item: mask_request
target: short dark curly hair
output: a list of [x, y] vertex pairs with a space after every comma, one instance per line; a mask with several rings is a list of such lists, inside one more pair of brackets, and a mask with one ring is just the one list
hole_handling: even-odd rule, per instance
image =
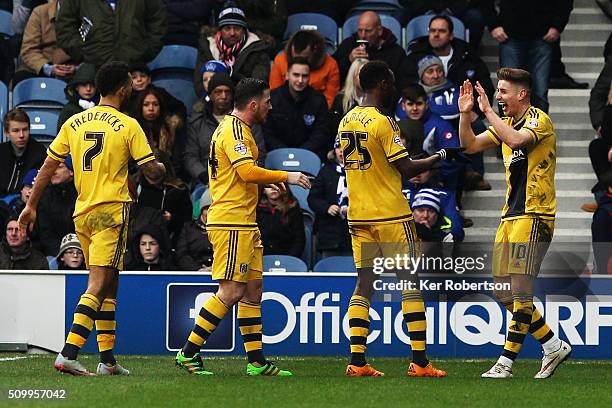
[[130, 69], [127, 63], [120, 61], [111, 61], [101, 66], [96, 75], [95, 82], [96, 87], [100, 94], [100, 95], [104, 97], [115, 94], [121, 87], [125, 86], [129, 83], [130, 79], [129, 75]]

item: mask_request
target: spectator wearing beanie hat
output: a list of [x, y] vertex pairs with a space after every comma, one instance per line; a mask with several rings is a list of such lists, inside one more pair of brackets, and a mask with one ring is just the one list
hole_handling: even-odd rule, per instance
[[200, 76], [202, 80], [203, 91], [202, 92], [202, 97], [207, 101], [209, 100], [208, 93], [208, 84], [211, 78], [217, 73], [226, 73], [231, 76], [231, 69], [222, 61], [214, 60], [206, 62], [200, 69]]
[[255, 34], [249, 31], [247, 26], [246, 17], [242, 9], [235, 7], [225, 7], [219, 14], [218, 19], [219, 30], [212, 36], [201, 35], [199, 43], [197, 68], [194, 73], [194, 86], [197, 94], [202, 95], [203, 90], [201, 73], [201, 68], [207, 61], [214, 60], [223, 61], [231, 70], [231, 78], [237, 83], [241, 78], [253, 77], [267, 82], [270, 74], [270, 59], [268, 55], [268, 45]]
[[177, 241], [176, 252], [177, 266], [182, 270], [191, 270], [193, 271], [207, 268], [212, 265], [213, 255], [213, 249], [207, 234], [206, 225], [208, 208], [211, 204], [210, 190], [207, 189], [200, 198], [199, 203], [199, 216], [193, 220], [185, 223]]
[[4, 205], [5, 201], [0, 201], [2, 204], [2, 210], [0, 210], [0, 221], [4, 222], [6, 215], [6, 210], [8, 214], [20, 214], [29, 199], [34, 182], [36, 177], [38, 173], [38, 169], [31, 169], [26, 175], [23, 180], [21, 189], [20, 194], [15, 197], [7, 203], [8, 207], [8, 211]]
[[[194, 181], [199, 184], [208, 185], [208, 163], [210, 144], [213, 133], [225, 115], [231, 113], [233, 108], [234, 84], [229, 75], [224, 72], [217, 72], [208, 82], [209, 100], [202, 99], [194, 104], [192, 117], [188, 125], [186, 145], [183, 158], [185, 169]], [[265, 158], [265, 146], [261, 125], [253, 125], [252, 131], [259, 150], [259, 160], [261, 164]]]
[[59, 270], [85, 270], [86, 268], [82, 247], [78, 239], [77, 235], [73, 233], [69, 233], [62, 238], [59, 252], [56, 258], [57, 264]]
[[436, 191], [429, 189], [424, 189], [413, 195], [411, 202], [411, 206], [417, 230], [417, 234], [421, 240], [432, 242], [454, 242], [453, 234], [450, 231], [451, 225], [451, 221], [446, 217], [441, 214], [441, 201], [439, 196]]

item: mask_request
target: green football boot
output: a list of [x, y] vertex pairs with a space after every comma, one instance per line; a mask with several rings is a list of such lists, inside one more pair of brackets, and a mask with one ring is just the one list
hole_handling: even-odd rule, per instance
[[184, 356], [181, 349], [177, 354], [175, 359], [176, 365], [187, 370], [190, 374], [203, 375], [213, 375], [213, 373], [204, 369], [203, 362], [201, 357], [199, 353], [196, 353], [193, 357], [189, 358]]
[[275, 366], [275, 364], [269, 361], [265, 365], [258, 367], [250, 363], [247, 364], [246, 374], [250, 376], [291, 376], [293, 375], [290, 371], [282, 370]]

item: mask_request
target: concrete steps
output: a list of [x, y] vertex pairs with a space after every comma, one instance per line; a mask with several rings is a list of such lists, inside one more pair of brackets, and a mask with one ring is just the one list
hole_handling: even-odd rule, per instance
[[[574, 245], [584, 245], [592, 240], [590, 229], [592, 214], [581, 212], [580, 204], [594, 200], [590, 190], [596, 181], [588, 155], [588, 146], [595, 134], [590, 124], [588, 105], [590, 90], [571, 90], [549, 89], [550, 115], [557, 134], [557, 171], [555, 181], [557, 196], [557, 216], [554, 241], [571, 243], [570, 248]], [[603, 48], [612, 26], [612, 22], [603, 14], [592, 0], [574, 0], [574, 8], [569, 23], [562, 35], [561, 45], [564, 63], [569, 74], [577, 80], [589, 82], [592, 87], [604, 65]], [[495, 152], [490, 151], [485, 154], [486, 178], [492, 186], [492, 191], [465, 192], [463, 198], [464, 216], [474, 219], [474, 227], [466, 229], [466, 242], [492, 242], [498, 225], [506, 194], [505, 172], [502, 162], [495, 156]], [[499, 65], [499, 52], [497, 44], [486, 31], [481, 52], [484, 60], [491, 71], [492, 80], [496, 83], [495, 73]]]

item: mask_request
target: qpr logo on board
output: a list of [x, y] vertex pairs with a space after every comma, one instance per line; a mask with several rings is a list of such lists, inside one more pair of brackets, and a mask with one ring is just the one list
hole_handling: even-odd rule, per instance
[[244, 155], [247, 153], [247, 149], [245, 144], [241, 142], [240, 142], [235, 145], [234, 150], [238, 153], [242, 155]]

